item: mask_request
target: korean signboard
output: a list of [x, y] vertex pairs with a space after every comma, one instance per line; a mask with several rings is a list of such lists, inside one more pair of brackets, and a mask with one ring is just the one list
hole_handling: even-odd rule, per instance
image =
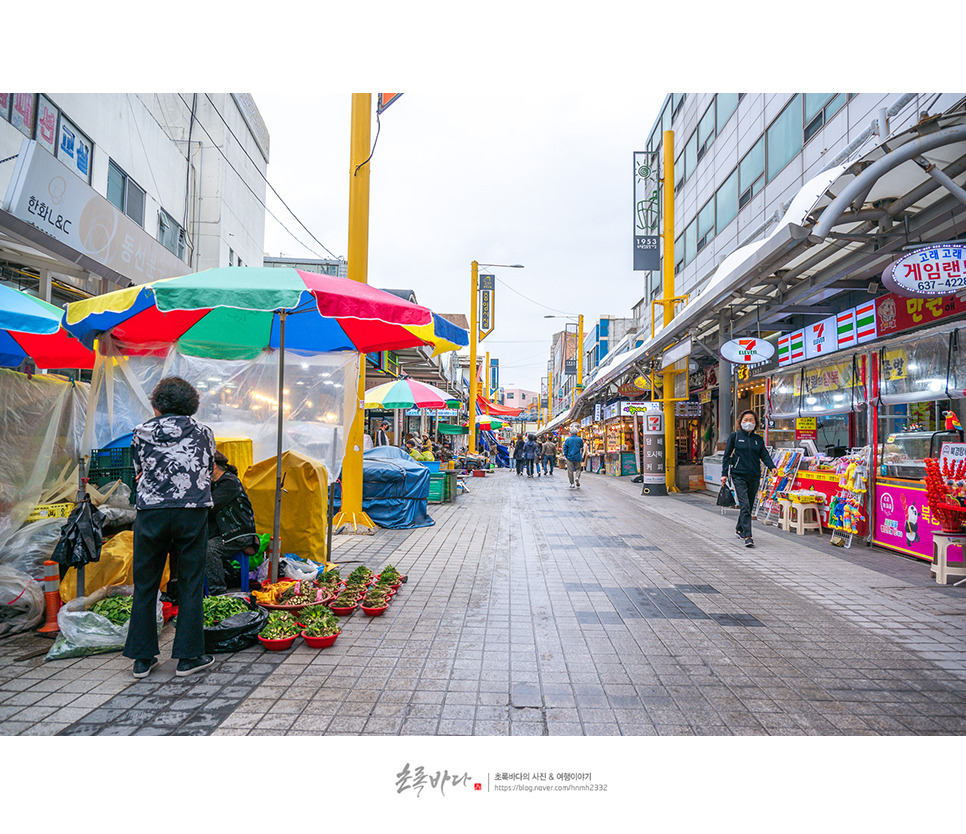
[[[191, 269], [132, 220], [117, 209], [79, 177], [67, 176], [64, 163], [50, 155], [36, 141], [24, 141], [3, 204], [6, 211], [83, 255], [137, 283], [187, 274]], [[76, 165], [78, 151], [77, 134], [73, 145]]]
[[637, 271], [654, 271], [660, 269], [660, 240], [658, 229], [660, 220], [659, 207], [659, 191], [658, 158], [656, 153], [634, 152], [634, 262], [633, 269]]
[[933, 298], [951, 295], [966, 289], [966, 260], [964, 256], [965, 247], [961, 245], [938, 245], [921, 248], [909, 253], [886, 267], [882, 274], [883, 284], [894, 293], [903, 297]]
[[491, 274], [481, 274], [479, 278], [480, 304], [480, 328], [479, 339], [482, 340], [491, 333], [495, 326], [494, 319], [495, 276]]

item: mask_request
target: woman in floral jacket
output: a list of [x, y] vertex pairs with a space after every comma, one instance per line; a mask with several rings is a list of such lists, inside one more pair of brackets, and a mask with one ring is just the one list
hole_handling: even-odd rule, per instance
[[192, 419], [199, 406], [199, 394], [189, 383], [179, 377], [162, 378], [149, 397], [156, 416], [135, 428], [132, 443], [132, 454], [137, 480], [137, 514], [134, 526], [134, 599], [124, 656], [134, 659], [133, 677], [146, 678], [157, 661], [159, 650], [156, 616], [157, 598], [165, 562], [169, 552], [178, 563], [179, 608], [172, 657], [179, 659], [176, 676], [189, 675], [213, 664], [212, 656], [204, 654], [203, 605], [208, 508], [212, 507], [211, 484], [215, 446], [213, 431]]

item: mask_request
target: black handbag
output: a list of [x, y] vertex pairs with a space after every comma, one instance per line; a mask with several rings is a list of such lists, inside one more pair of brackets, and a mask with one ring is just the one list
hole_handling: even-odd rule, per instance
[[731, 488], [728, 484], [723, 484], [720, 489], [717, 497], [716, 506], [724, 508], [734, 508], [736, 504]]

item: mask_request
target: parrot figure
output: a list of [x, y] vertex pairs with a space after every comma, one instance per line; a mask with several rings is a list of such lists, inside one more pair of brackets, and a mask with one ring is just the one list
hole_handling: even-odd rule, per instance
[[944, 412], [945, 420], [945, 429], [948, 431], [957, 431], [962, 432], [963, 430], [961, 423], [953, 411], [949, 411]]

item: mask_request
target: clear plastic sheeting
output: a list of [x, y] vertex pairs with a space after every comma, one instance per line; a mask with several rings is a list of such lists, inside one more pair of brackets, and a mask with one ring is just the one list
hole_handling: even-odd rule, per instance
[[42, 586], [29, 575], [8, 566], [0, 566], [0, 636], [6, 636], [31, 629], [38, 625], [43, 618], [45, 609], [45, 599]]
[[79, 455], [89, 386], [79, 383], [75, 384], [54, 375], [26, 375], [15, 371], [0, 369], [0, 549], [20, 529], [39, 500], [44, 489], [54, 484], [63, 471], [73, 469]]
[[831, 358], [824, 362], [804, 368], [802, 378], [802, 390], [799, 402], [800, 415], [804, 417], [844, 414], [863, 409], [867, 398], [865, 391], [865, 357], [860, 355]]
[[0, 566], [13, 568], [30, 576], [39, 581], [43, 579], [45, 574], [43, 562], [51, 560], [53, 552], [61, 538], [61, 530], [67, 522], [67, 518], [48, 518], [24, 524], [21, 528], [11, 535], [0, 549]]
[[770, 416], [780, 419], [798, 417], [798, 400], [801, 388], [801, 368], [795, 370], [776, 374], [771, 378], [770, 387]]
[[924, 402], [947, 398], [947, 373], [953, 373], [949, 366], [949, 349], [951, 333], [947, 332], [932, 333], [884, 346], [879, 350], [879, 391], [882, 404], [894, 404]]
[[[212, 428], [216, 437], [244, 437], [252, 439], [254, 462], [276, 457], [277, 449], [279, 352], [265, 349], [255, 360], [223, 360], [186, 356], [171, 348], [146, 356], [98, 356], [92, 382], [84, 449], [101, 448], [154, 415], [148, 397], [161, 377], [181, 376], [197, 388], [202, 398], [195, 419]], [[331, 478], [337, 477], [342, 464], [348, 430], [355, 415], [359, 361], [359, 354], [350, 352], [303, 355], [286, 351], [284, 368], [283, 429], [283, 451], [296, 451], [322, 464]]]

